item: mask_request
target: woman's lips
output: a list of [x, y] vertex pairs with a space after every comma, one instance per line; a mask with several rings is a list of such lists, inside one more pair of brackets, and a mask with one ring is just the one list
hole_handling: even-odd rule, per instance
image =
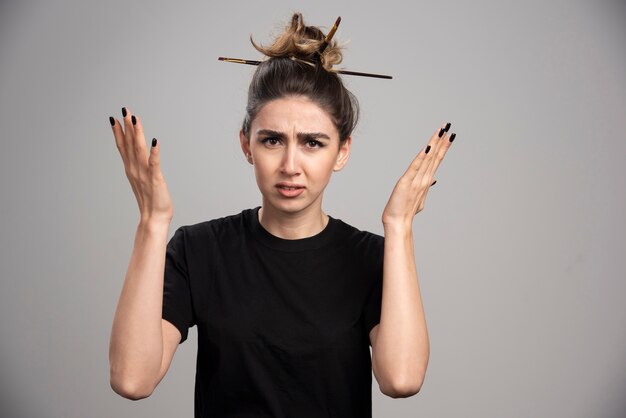
[[286, 197], [296, 197], [303, 193], [305, 189], [305, 187], [301, 185], [293, 183], [289, 183], [283, 182], [284, 183], [279, 183], [275, 186], [280, 194]]

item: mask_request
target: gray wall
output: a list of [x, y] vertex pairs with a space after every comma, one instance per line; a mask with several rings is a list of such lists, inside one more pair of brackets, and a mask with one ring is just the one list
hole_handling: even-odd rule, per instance
[[160, 139], [162, 167], [176, 208], [170, 236], [176, 227], [238, 212], [261, 202], [252, 171], [238, 148], [237, 132], [243, 115], [246, 89], [254, 67], [218, 62], [218, 55], [259, 59], [247, 36], [266, 42], [295, 9], [302, 11], [307, 22], [328, 28], [339, 14], [343, 19], [336, 39], [350, 40], [343, 65], [348, 69], [393, 74], [393, 80], [344, 77], [362, 104], [362, 120], [354, 136], [353, 155], [346, 169], [335, 176], [326, 192], [325, 211], [358, 227], [382, 234], [380, 215], [395, 182], [438, 125], [449, 120], [457, 138], [438, 171], [424, 209], [414, 221], [416, 259], [431, 340], [431, 356], [425, 383], [418, 396], [395, 400], [384, 396], [373, 383], [375, 417], [626, 417], [626, 315], [625, 250], [626, 15], [624, 3], [603, 1], [501, 2], [380, 2], [364, 8], [363, 2], [175, 2], [67, 1], [4, 1], [0, 3], [0, 185], [1, 189], [0, 398], [2, 417], [141, 417], [192, 416], [197, 331], [178, 349], [171, 370], [151, 397], [134, 403], [118, 396], [109, 388], [108, 343], [114, 311], [130, 256], [139, 213], [107, 120], [125, 105], [142, 118], [147, 137]]

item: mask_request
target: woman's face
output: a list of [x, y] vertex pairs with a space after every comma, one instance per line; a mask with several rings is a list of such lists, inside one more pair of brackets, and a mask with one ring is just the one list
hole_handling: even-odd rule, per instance
[[263, 196], [263, 207], [270, 206], [280, 212], [289, 213], [320, 210], [323, 192], [330, 179], [332, 172], [342, 169], [348, 160], [351, 142], [349, 137], [340, 147], [338, 132], [328, 113], [306, 97], [299, 96], [273, 100], [263, 106], [251, 124], [248, 138], [240, 131], [240, 137], [243, 153], [251, 155], [251, 161], [254, 166], [257, 184]]

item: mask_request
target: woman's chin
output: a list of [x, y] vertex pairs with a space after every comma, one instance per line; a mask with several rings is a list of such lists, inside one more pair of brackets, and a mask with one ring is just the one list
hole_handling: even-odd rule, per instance
[[270, 206], [273, 210], [287, 214], [295, 214], [311, 208], [311, 206], [315, 203], [309, 199], [300, 196], [293, 198], [287, 198], [282, 196], [278, 196], [270, 199], [263, 198], [264, 206]]

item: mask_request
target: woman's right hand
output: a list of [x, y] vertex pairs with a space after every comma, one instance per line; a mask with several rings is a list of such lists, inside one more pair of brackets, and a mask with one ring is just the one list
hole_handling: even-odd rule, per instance
[[170, 223], [173, 217], [173, 204], [164, 178], [160, 168], [159, 157], [159, 145], [154, 138], [153, 145], [148, 152], [146, 144], [142, 125], [138, 116], [132, 115], [128, 107], [122, 108], [124, 130], [117, 119], [110, 117], [110, 121], [114, 134], [117, 147], [121, 155], [125, 168], [125, 172], [137, 200], [140, 212], [140, 222], [157, 222]]

